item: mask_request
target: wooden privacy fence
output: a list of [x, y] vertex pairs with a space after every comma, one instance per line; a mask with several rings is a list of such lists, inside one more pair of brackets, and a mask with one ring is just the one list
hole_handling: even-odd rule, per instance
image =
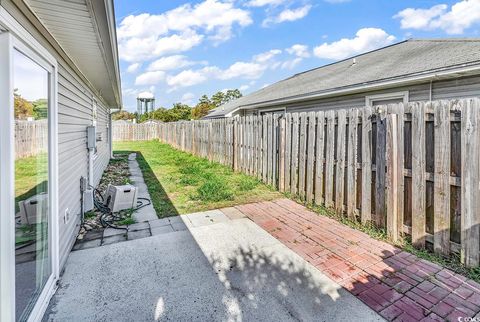
[[152, 140], [158, 138], [158, 125], [160, 122], [151, 121], [137, 124], [124, 121], [115, 121], [111, 123], [113, 128], [112, 137], [113, 135], [112, 141], [133, 141]]
[[476, 98], [450, 101], [419, 102], [360, 108], [240, 117], [227, 119], [169, 123], [160, 123], [155, 131], [158, 139], [179, 149], [230, 166], [235, 170], [254, 176], [284, 192], [289, 192], [307, 202], [325, 206], [362, 223], [371, 222], [385, 229], [393, 241], [404, 235], [410, 235], [416, 247], [432, 246], [436, 253], [447, 256], [452, 252], [459, 253], [467, 266], [479, 266], [480, 255], [480, 100]]
[[44, 120], [31, 121], [21, 120], [15, 120], [15, 151], [16, 159], [28, 157], [37, 155], [37, 154], [46, 152], [48, 147], [48, 124], [46, 119]]

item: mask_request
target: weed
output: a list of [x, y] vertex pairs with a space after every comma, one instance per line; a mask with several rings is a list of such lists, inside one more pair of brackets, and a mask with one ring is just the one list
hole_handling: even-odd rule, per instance
[[238, 187], [240, 191], [248, 191], [252, 190], [257, 187], [258, 184], [260, 183], [256, 178], [247, 176], [242, 176], [238, 184]]
[[225, 182], [220, 179], [216, 178], [211, 178], [211, 179], [202, 184], [197, 190], [198, 196], [200, 200], [208, 202], [211, 201], [216, 202], [226, 200], [234, 200], [234, 194]]
[[85, 213], [84, 216], [85, 219], [92, 219], [96, 217], [97, 216], [95, 212], [93, 211], [89, 211]]

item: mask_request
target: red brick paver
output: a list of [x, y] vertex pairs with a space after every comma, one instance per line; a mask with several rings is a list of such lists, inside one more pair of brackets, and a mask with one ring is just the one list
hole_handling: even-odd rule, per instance
[[453, 272], [403, 251], [387, 243], [373, 239], [366, 234], [348, 227], [330, 218], [317, 215], [303, 206], [288, 199], [282, 199], [274, 201], [242, 205], [236, 208], [280, 241], [305, 259], [389, 321], [458, 321], [458, 317], [473, 317], [480, 312], [480, 285], [475, 282]]

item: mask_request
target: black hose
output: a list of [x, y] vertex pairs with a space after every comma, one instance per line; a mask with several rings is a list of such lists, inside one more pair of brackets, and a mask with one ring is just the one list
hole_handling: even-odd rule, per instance
[[[102, 227], [106, 228], [108, 227], [116, 229], [122, 229], [127, 230], [127, 228], [116, 225], [119, 221], [126, 219], [123, 217], [121, 212], [118, 213], [120, 216], [112, 212], [110, 208], [106, 204], [105, 206], [105, 201], [103, 196], [99, 189], [92, 187], [94, 190], [94, 205], [99, 212], [101, 212], [101, 215], [99, 219]], [[151, 204], [151, 201], [147, 198], [143, 198], [139, 197], [137, 200], [137, 206], [129, 210], [133, 212]]]

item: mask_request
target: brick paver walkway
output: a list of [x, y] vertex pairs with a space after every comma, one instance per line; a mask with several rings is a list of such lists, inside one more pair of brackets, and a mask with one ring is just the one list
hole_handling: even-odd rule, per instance
[[387, 243], [376, 240], [361, 232], [350, 228], [330, 218], [317, 215], [301, 205], [287, 199], [281, 199], [271, 202], [264, 202], [237, 206], [236, 208], [272, 235], [353, 294], [374, 310], [388, 320], [403, 321], [458, 321], [458, 317], [475, 317], [480, 311], [480, 284], [397, 248]]

